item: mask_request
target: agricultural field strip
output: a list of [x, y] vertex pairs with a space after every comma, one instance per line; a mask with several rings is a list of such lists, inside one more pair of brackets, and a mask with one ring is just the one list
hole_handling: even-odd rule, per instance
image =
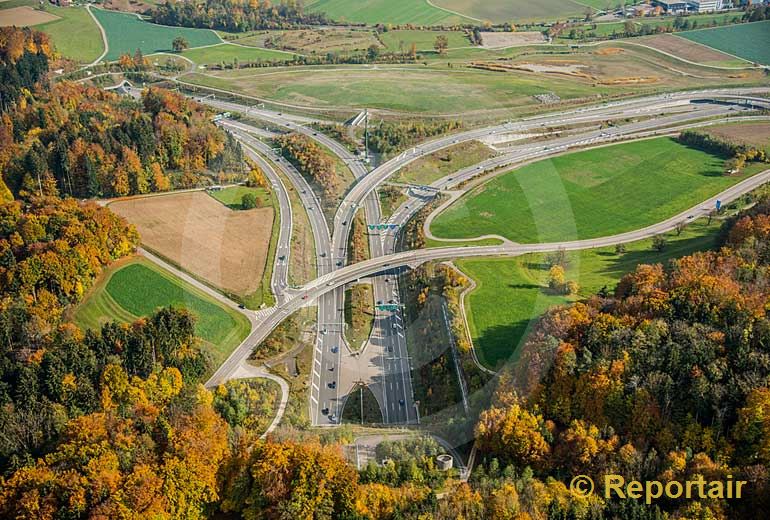
[[[733, 66], [715, 65], [707, 63], [692, 61], [672, 53], [646, 44], [628, 40], [624, 40], [621, 42], [625, 45], [631, 45], [649, 49], [666, 56], [691, 65], [710, 68], [720, 70], [740, 70], [756, 68], [763, 68], [760, 66], [756, 66], [746, 59], [724, 53], [726, 57], [734, 58], [747, 64], [744, 66]], [[680, 36], [672, 35], [673, 37], [680, 38]], [[599, 42], [602, 44], [606, 44], [608, 42]]]
[[137, 14], [110, 11], [100, 8], [93, 8], [90, 12], [107, 37], [108, 45], [105, 57], [110, 60], [114, 60], [124, 53], [132, 54], [136, 48], [141, 48], [143, 53], [147, 55], [157, 52], [171, 50], [172, 41], [177, 35], [186, 38], [192, 47], [200, 47], [216, 45], [224, 42], [214, 30], [165, 26], [148, 22], [143, 19]]
[[766, 20], [722, 27], [695, 30], [678, 33], [678, 35], [737, 58], [760, 63], [770, 66], [770, 20]]

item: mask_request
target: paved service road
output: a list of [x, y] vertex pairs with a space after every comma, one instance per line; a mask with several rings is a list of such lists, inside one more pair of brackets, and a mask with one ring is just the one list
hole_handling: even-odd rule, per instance
[[[395, 235], [370, 236], [371, 259], [353, 266], [337, 266], [346, 258], [347, 226], [362, 202], [370, 224], [379, 221], [379, 205], [372, 195], [377, 186], [400, 168], [419, 157], [456, 143], [502, 133], [536, 129], [541, 126], [561, 125], [643, 115], [656, 115], [656, 122], [643, 121], [618, 131], [618, 127], [598, 135], [585, 135], [563, 138], [560, 142], [524, 147], [514, 147], [505, 155], [457, 174], [441, 180], [440, 189], [447, 189], [486, 170], [557, 153], [572, 147], [587, 146], [642, 133], [665, 124], [681, 124], [694, 119], [721, 114], [730, 108], [711, 106], [697, 112], [682, 109], [690, 100], [704, 98], [707, 92], [676, 94], [623, 102], [537, 117], [515, 124], [509, 123], [438, 139], [401, 155], [367, 174], [360, 162], [346, 160], [358, 181], [348, 193], [337, 213], [329, 247], [335, 261], [327, 270], [319, 268], [319, 278], [303, 287], [302, 296], [295, 296], [280, 304], [258, 324], [249, 340], [237, 349], [208, 383], [227, 378], [242, 358], [279, 323], [298, 308], [317, 298], [319, 302], [319, 338], [313, 370], [313, 389], [311, 393], [311, 416], [316, 424], [335, 424], [337, 419], [329, 421], [323, 412], [328, 405], [330, 415], [338, 415], [340, 403], [338, 372], [345, 366], [339, 354], [347, 351], [341, 328], [342, 288], [345, 284], [368, 277], [374, 281], [376, 295], [393, 295], [395, 287], [386, 273], [397, 267], [408, 265], [414, 266], [430, 260], [469, 256], [514, 255], [537, 251], [552, 251], [559, 248], [576, 249], [633, 241], [671, 229], [685, 219], [707, 213], [714, 204], [693, 208], [690, 215], [680, 215], [650, 228], [602, 239], [551, 244], [518, 245], [509, 243], [502, 246], [443, 248], [395, 254]], [[403, 405], [410, 403], [411, 383], [405, 345], [399, 316], [379, 316], [370, 343], [385, 349], [394, 348], [394, 355], [390, 358], [383, 356], [379, 376], [383, 384], [381, 400], [387, 420], [391, 422], [414, 422], [412, 407]], [[402, 206], [391, 218], [390, 222], [403, 223], [434, 194], [417, 190], [412, 192], [415, 204]], [[739, 184], [719, 196], [724, 203], [768, 180], [766, 172]], [[339, 144], [332, 140], [322, 143], [345, 160]], [[297, 131], [316, 133], [312, 130], [289, 121], [284, 127]], [[675, 108], [679, 113], [662, 119], [658, 113]], [[710, 95], [728, 95], [729, 91], [710, 91]], [[323, 382], [335, 381], [336, 388], [328, 388]], [[324, 323], [333, 326], [324, 333]], [[384, 334], [388, 330], [396, 330], [395, 334]], [[406, 391], [405, 398], [395, 398]], [[312, 136], [320, 141], [321, 133]]]

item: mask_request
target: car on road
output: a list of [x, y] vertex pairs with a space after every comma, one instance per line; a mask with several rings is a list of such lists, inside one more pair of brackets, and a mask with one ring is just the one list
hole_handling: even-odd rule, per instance
[[332, 353], [337, 353], [339, 351], [339, 347], [338, 346], [334, 346], [330, 349]]
[[344, 263], [340, 260], [341, 261], [337, 261], [336, 264], [337, 267], [341, 267], [343, 264]]
[[284, 261], [286, 259], [285, 255], [281, 255], [278, 257], [279, 261]]
[[336, 422], [336, 414], [331, 414], [329, 417], [330, 422]]
[[404, 405], [405, 407], [405, 402], [402, 398], [400, 401], [399, 399], [399, 405], [403, 407]]
[[327, 385], [329, 389], [336, 389], [336, 381], [332, 381], [327, 384]]
[[388, 301], [389, 304], [394, 304], [396, 303], [395, 300], [391, 299], [389, 300]]
[[243, 304], [238, 304], [238, 308], [241, 309], [245, 309], [245, 305]]
[[326, 257], [326, 253], [324, 252], [323, 251], [320, 255], [320, 257], [324, 258]]
[[321, 412], [323, 415], [328, 415], [329, 413], [329, 408], [327, 407], [322, 409]]

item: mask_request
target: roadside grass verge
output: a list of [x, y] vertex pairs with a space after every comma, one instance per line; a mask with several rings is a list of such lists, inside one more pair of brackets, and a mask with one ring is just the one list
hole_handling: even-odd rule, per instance
[[398, 182], [424, 185], [428, 185], [450, 174], [479, 163], [496, 155], [492, 149], [478, 141], [469, 141], [456, 144], [420, 158], [401, 169], [393, 181]]
[[270, 61], [277, 60], [282, 61], [287, 60], [291, 60], [295, 54], [288, 52], [283, 52], [255, 47], [253, 47], [224, 43], [217, 45], [188, 49], [179, 54], [199, 65], [230, 64], [236, 62]]

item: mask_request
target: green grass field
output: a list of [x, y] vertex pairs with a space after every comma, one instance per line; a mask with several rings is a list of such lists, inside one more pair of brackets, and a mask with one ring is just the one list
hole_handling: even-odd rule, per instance
[[271, 202], [271, 195], [265, 188], [253, 188], [245, 186], [233, 186], [217, 191], [209, 191], [208, 194], [232, 210], [242, 210], [242, 199], [244, 195], [252, 193], [262, 200], [263, 204], [257, 207], [269, 206]]
[[334, 21], [372, 24], [379, 23], [431, 25], [451, 25], [464, 22], [468, 23], [472, 21], [432, 6], [425, 0], [311, 0], [305, 5], [309, 10], [324, 13]]
[[438, 238], [466, 238], [495, 233], [517, 242], [529, 243], [559, 241], [600, 237], [642, 228], [667, 219], [718, 193], [763, 168], [761, 164], [752, 165], [740, 176], [723, 176], [724, 159], [682, 145], [670, 138], [657, 138], [572, 153], [534, 163], [497, 177], [469, 192], [436, 218], [431, 229]]
[[280, 60], [289, 60], [293, 58], [294, 54], [292, 53], [239, 45], [227, 44], [214, 45], [215, 46], [184, 50], [181, 55], [200, 65], [205, 65], [218, 64], [224, 62], [230, 64], [236, 59], [240, 62]]
[[104, 48], [100, 32], [96, 24], [88, 13], [85, 8], [77, 7], [60, 8], [52, 5], [46, 5], [45, 10], [50, 13], [60, 17], [60, 19], [33, 27], [48, 34], [53, 42], [58, 52], [65, 57], [81, 63], [90, 63], [98, 58], [102, 53]]
[[566, 279], [576, 281], [582, 286], [577, 298], [551, 294], [547, 290], [548, 268], [543, 254], [530, 254], [515, 258], [473, 259], [455, 261], [457, 265], [477, 283], [477, 288], [466, 297], [465, 302], [471, 336], [482, 363], [491, 368], [497, 367], [512, 357], [526, 335], [528, 330], [548, 308], [594, 294], [604, 287], [611, 291], [623, 275], [634, 270], [639, 263], [667, 263], [669, 259], [688, 255], [695, 251], [706, 250], [714, 246], [720, 223], [715, 221], [709, 226], [705, 219], [691, 223], [679, 236], [672, 232], [667, 235], [668, 244], [662, 252], [653, 250], [651, 239], [628, 244], [625, 254], [617, 254], [612, 247], [568, 253], [570, 259]]
[[378, 108], [428, 113], [460, 113], [475, 110], [536, 104], [533, 95], [554, 92], [564, 99], [622, 91], [624, 88], [596, 86], [567, 79], [522, 74], [518, 75], [460, 69], [379, 66], [375, 69], [348, 66], [343, 69], [336, 67], [304, 69], [296, 68], [266, 72], [253, 70], [229, 71], [215, 75], [189, 74], [183, 78], [192, 83], [229, 90], [281, 102], [294, 103], [305, 106], [330, 107]]
[[216, 363], [221, 363], [229, 354], [249, 333], [250, 325], [245, 317], [213, 300], [212, 298], [144, 259], [137, 258], [105, 273], [100, 282], [73, 314], [74, 322], [84, 329], [98, 329], [105, 321], [114, 320], [130, 323], [141, 317], [151, 314], [160, 307], [167, 306], [186, 308], [197, 318], [196, 333], [204, 341]]
[[450, 174], [479, 163], [494, 156], [495, 152], [490, 148], [478, 141], [471, 141], [457, 144], [418, 159], [400, 170], [393, 180], [397, 182], [428, 185]]
[[577, 16], [584, 15], [590, 9], [588, 6], [604, 7], [605, 3], [601, 0], [576, 1], [567, 0], [432, 0], [435, 5], [478, 19], [498, 23], [513, 21], [515, 22], [564, 19], [569, 16]]
[[694, 42], [700, 43], [729, 54], [735, 55], [750, 61], [765, 64], [770, 64], [770, 21], [764, 21], [717, 28], [682, 32], [677, 34]]
[[188, 42], [190, 47], [196, 47], [216, 44], [222, 42], [215, 32], [207, 29], [199, 29], [161, 26], [144, 21], [131, 14], [99, 9], [93, 9], [94, 14], [106, 32], [108, 40], [109, 48], [106, 58], [108, 60], [116, 60], [121, 55], [126, 53], [133, 54], [138, 47], [145, 54], [171, 51], [173, 39], [178, 36], [184, 37]]
[[434, 43], [439, 35], [447, 36], [449, 48], [465, 47], [471, 46], [471, 42], [463, 32], [457, 31], [428, 31], [406, 30], [391, 30], [380, 34], [380, 39], [390, 51], [403, 51], [408, 52], [414, 42], [418, 51], [434, 51]]

